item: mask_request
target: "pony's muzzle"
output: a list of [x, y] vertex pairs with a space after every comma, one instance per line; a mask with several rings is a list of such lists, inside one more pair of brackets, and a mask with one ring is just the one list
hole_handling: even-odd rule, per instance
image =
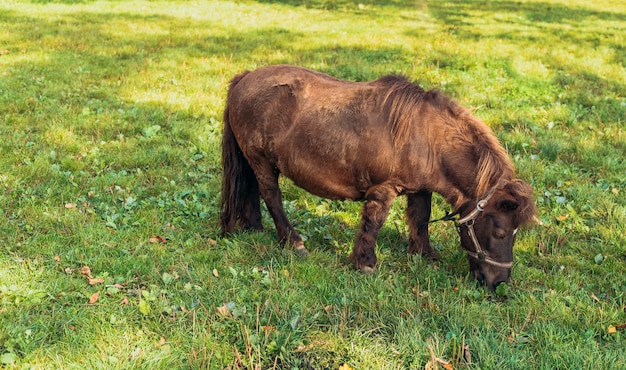
[[510, 277], [510, 269], [497, 269], [499, 271], [492, 271], [496, 269], [483, 268], [484, 269], [478, 268], [473, 270], [473, 273], [477, 280], [481, 285], [485, 285], [489, 290], [494, 291], [500, 284], [507, 283]]

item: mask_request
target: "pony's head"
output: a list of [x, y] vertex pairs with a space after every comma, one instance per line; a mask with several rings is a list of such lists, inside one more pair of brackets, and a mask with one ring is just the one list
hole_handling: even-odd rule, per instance
[[479, 282], [486, 284], [489, 289], [494, 290], [499, 284], [507, 282], [510, 278], [513, 259], [513, 246], [518, 228], [529, 222], [535, 214], [536, 208], [532, 199], [532, 188], [522, 180], [514, 179], [492, 188], [489, 192], [476, 201], [462, 213], [459, 222], [459, 230], [461, 241], [461, 246], [467, 251], [470, 269]]

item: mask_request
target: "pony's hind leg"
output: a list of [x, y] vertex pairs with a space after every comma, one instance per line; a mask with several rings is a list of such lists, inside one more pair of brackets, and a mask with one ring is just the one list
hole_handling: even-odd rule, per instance
[[397, 195], [397, 191], [391, 186], [382, 185], [368, 189], [366, 196], [366, 201], [363, 207], [360, 228], [358, 232], [350, 259], [353, 261], [355, 268], [364, 273], [371, 274], [375, 272], [377, 259], [375, 253], [375, 244], [380, 229], [387, 217], [391, 204]]
[[432, 193], [428, 191], [423, 191], [416, 193], [407, 195], [407, 206], [406, 213], [410, 231], [408, 253], [414, 254], [419, 253], [426, 257], [434, 260], [438, 260], [438, 256], [436, 252], [431, 246], [429, 241], [428, 224], [430, 218], [431, 210]]
[[260, 194], [257, 181], [255, 178], [253, 186], [249, 186], [243, 197], [243, 208], [240, 220], [241, 227], [246, 230], [263, 230], [260, 202]]
[[289, 243], [297, 254], [303, 256], [309, 253], [305, 247], [302, 239], [294, 229], [287, 218], [282, 203], [282, 195], [278, 183], [278, 171], [265, 160], [260, 164], [257, 162], [252, 166], [255, 172], [259, 187], [260, 196], [262, 197], [275, 224], [279, 239], [282, 244]]

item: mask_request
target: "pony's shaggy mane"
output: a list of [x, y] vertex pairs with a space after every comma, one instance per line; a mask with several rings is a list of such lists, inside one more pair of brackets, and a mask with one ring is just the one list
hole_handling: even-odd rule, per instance
[[476, 164], [476, 192], [475, 197], [481, 196], [488, 192], [490, 188], [496, 185], [503, 180], [511, 180], [514, 175], [513, 165], [508, 155], [503, 147], [495, 136], [490, 128], [481, 120], [473, 115], [466, 109], [459, 106], [454, 103], [460, 110], [458, 116], [454, 117], [453, 121], [456, 122], [457, 132], [456, 141], [463, 143], [466, 150], [472, 150], [477, 156], [478, 160]]
[[403, 76], [389, 75], [379, 79], [378, 82], [386, 86], [387, 90], [383, 100], [384, 111], [389, 113], [389, 125], [394, 143], [400, 143], [408, 138], [410, 125], [414, 124], [416, 112], [423, 104], [429, 104], [433, 106], [443, 121], [452, 128], [453, 135], [445, 141], [452, 145], [450, 152], [461, 151], [471, 154], [477, 158], [475, 171], [476, 179], [476, 192], [475, 197], [481, 196], [502, 180], [509, 180], [513, 178], [513, 166], [506, 152], [488, 126], [480, 119], [472, 115], [468, 109], [464, 108], [437, 90], [426, 91]]
[[419, 86], [410, 82], [405, 76], [389, 75], [380, 78], [377, 82], [383, 85], [387, 88], [387, 92], [384, 96], [383, 101], [383, 108], [389, 118], [388, 122], [394, 143], [401, 142], [407, 138], [408, 134], [408, 129], [413, 121], [413, 111], [423, 102], [426, 91]]

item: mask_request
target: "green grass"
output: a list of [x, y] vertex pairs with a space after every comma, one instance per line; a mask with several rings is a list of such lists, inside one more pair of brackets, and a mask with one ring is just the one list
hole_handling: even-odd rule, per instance
[[[621, 2], [569, 0], [525, 1], [349, 1], [345, 0], [259, 1], [0, 1], [0, 368], [338, 368], [345, 363], [356, 369], [424, 368], [433, 354], [460, 368], [598, 369], [624, 367], [626, 307], [626, 132], [626, 39], [626, 6]], [[218, 231], [221, 117], [228, 81], [239, 71], [277, 63], [299, 64], [356, 82], [400, 72], [427, 88], [438, 87], [488, 122], [508, 150], [520, 176], [534, 186], [541, 224], [519, 232], [512, 282], [498, 295], [475, 285], [452, 225], [433, 225], [432, 241], [443, 257], [438, 266], [418, 257], [407, 257], [402, 199], [396, 202], [378, 240], [379, 270], [375, 276], [361, 276], [346, 261], [358, 223], [360, 203], [322, 201], [283, 181], [286, 210], [312, 252], [305, 260], [279, 247], [270, 218], [263, 219], [268, 231], [221, 238]], [[436, 197], [435, 215], [442, 215], [449, 207]], [[462, 360], [463, 344], [472, 352], [471, 365]], [[103, 282], [90, 285], [83, 266]]]

